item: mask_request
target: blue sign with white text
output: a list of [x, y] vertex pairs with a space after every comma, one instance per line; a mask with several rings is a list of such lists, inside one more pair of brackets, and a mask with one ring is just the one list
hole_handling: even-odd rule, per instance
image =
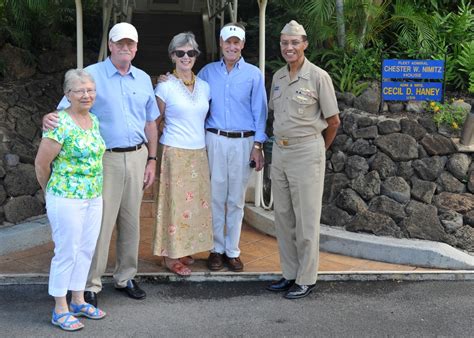
[[442, 90], [443, 84], [440, 82], [382, 82], [382, 94], [383, 100], [388, 101], [424, 100], [433, 101], [442, 101]]
[[444, 67], [444, 60], [406, 60], [389, 59], [383, 60], [382, 69], [382, 78], [385, 79], [443, 79]]

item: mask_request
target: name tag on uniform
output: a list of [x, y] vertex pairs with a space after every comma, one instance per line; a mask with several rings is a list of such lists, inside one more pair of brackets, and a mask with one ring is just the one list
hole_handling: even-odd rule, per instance
[[282, 95], [281, 94], [280, 86], [275, 86], [273, 90], [273, 97], [276, 98]]
[[301, 95], [315, 99], [317, 99], [317, 97], [316, 92], [310, 90], [310, 89], [301, 87], [297, 91], [296, 89], [296, 94]]

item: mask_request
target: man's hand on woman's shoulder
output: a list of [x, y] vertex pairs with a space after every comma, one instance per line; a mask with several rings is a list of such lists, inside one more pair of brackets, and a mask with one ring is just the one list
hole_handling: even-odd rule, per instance
[[58, 111], [55, 110], [55, 111], [49, 113], [43, 116], [42, 123], [42, 129], [43, 131], [47, 131], [55, 128], [58, 126], [59, 118]]

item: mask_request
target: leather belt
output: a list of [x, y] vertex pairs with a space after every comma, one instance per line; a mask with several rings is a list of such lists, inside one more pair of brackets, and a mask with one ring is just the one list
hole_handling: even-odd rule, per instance
[[301, 137], [281, 138], [276, 138], [275, 141], [279, 146], [288, 146], [305, 142], [316, 139], [321, 135], [319, 134], [315, 134], [317, 135], [310, 135]]
[[134, 146], [121, 148], [118, 147], [114, 148], [106, 149], [107, 152], [128, 152], [140, 150], [143, 145], [143, 143], [139, 144]]
[[212, 133], [230, 138], [245, 138], [256, 135], [254, 131], [230, 132], [228, 132], [213, 128], [209, 128], [206, 130]]

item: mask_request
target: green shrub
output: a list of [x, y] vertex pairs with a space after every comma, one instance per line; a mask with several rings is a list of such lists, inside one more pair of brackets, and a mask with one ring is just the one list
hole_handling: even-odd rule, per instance
[[443, 104], [438, 102], [433, 102], [427, 103], [425, 107], [426, 111], [434, 113], [433, 118], [434, 122], [436, 122], [438, 126], [444, 125], [454, 130], [460, 129], [464, 123], [467, 113], [462, 107], [452, 105], [454, 101], [453, 99], [452, 102]]

